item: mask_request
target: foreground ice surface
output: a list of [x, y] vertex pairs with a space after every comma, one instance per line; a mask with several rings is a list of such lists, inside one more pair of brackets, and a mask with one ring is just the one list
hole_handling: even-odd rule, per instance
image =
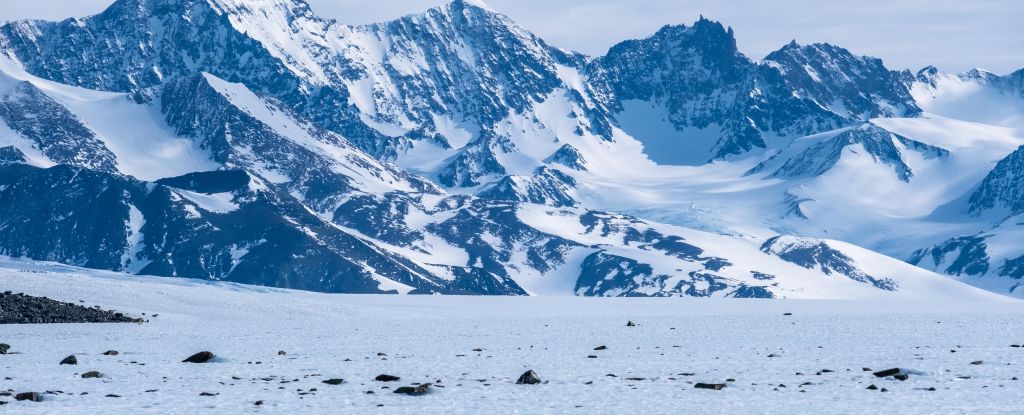
[[[884, 410], [905, 413], [1024, 413], [1024, 382], [1010, 379], [1024, 377], [1024, 349], [1009, 346], [1024, 343], [1024, 308], [1020, 302], [947, 304], [847, 301], [643, 299], [548, 297], [519, 298], [366, 296], [331, 295], [173, 279], [127, 276], [55, 266], [14, 263], [0, 264], [0, 289], [117, 309], [151, 319], [146, 324], [40, 325], [0, 326], [0, 342], [11, 344], [11, 354], [0, 357], [0, 390], [64, 392], [44, 395], [45, 402], [8, 402], [3, 413], [381, 413], [862, 413]], [[389, 388], [430, 381], [442, 386], [419, 398], [393, 394]], [[897, 366], [913, 372], [907, 382], [874, 378], [864, 367], [879, 370]], [[180, 360], [203, 349], [219, 356], [214, 364], [185, 364]], [[535, 370], [546, 383], [532, 386], [514, 385], [516, 378], [527, 369]], [[724, 382], [735, 379], [722, 391], [693, 389], [693, 382]], [[379, 373], [400, 376], [401, 382], [384, 383], [372, 381]], [[102, 379], [82, 379], [77, 375], [95, 369], [105, 374]], [[78, 355], [78, 366], [57, 365], [68, 354]], [[345, 378], [339, 387], [320, 383], [327, 378]], [[117, 357], [100, 354], [110, 348], [122, 352]], [[864, 389], [872, 384], [889, 390], [885, 393]]]

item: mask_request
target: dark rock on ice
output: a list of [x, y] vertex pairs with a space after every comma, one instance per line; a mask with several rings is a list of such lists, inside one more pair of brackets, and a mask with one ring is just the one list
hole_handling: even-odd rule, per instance
[[406, 386], [400, 387], [394, 390], [393, 393], [400, 394], [412, 395], [412, 396], [425, 394], [425, 393], [429, 392], [429, 389], [432, 384], [430, 383], [424, 383], [424, 384], [413, 386]]
[[892, 369], [881, 370], [883, 371], [878, 371], [873, 373], [874, 376], [882, 378], [890, 376], [893, 376], [901, 373], [901, 369], [899, 368], [890, 368]]
[[214, 354], [208, 351], [203, 351], [190, 356], [181, 362], [194, 363], [206, 363], [210, 361], [214, 358]]
[[531, 370], [524, 373], [517, 379], [516, 384], [523, 384], [532, 385], [541, 383], [541, 380], [537, 374], [537, 373]]

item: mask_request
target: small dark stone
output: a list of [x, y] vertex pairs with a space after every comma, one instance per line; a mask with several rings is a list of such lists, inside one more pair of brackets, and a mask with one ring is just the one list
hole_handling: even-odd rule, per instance
[[206, 363], [214, 358], [214, 354], [208, 351], [203, 351], [190, 356], [181, 362], [196, 363]]
[[105, 397], [112, 398], [119, 398], [122, 396], [115, 394], [107, 394], [109, 395], [105, 395]]
[[537, 373], [532, 370], [528, 370], [520, 376], [516, 382], [516, 384], [523, 384], [532, 385], [541, 383], [541, 380], [537, 374]]
[[14, 396], [17, 401], [22, 401], [41, 402], [42, 399], [39, 393], [35, 392], [22, 392], [24, 393], [19, 393]]
[[905, 381], [909, 379], [909, 376], [906, 374], [900, 373], [892, 376], [894, 377], [894, 378], [900, 381]]
[[474, 352], [481, 352], [484, 350], [480, 348], [475, 348], [471, 350]]
[[983, 361], [977, 360], [979, 361], [973, 361], [969, 364], [974, 365], [979, 365], [983, 364]]
[[592, 350], [598, 351], [605, 350], [608, 348], [606, 346], [602, 345], [600, 346], [596, 347]]
[[220, 395], [217, 393], [203, 392], [198, 395], [201, 396], [210, 397]]
[[721, 390], [725, 388], [727, 384], [716, 384], [700, 383], [696, 383], [694, 386], [695, 388], [700, 389]]
[[781, 357], [779, 355], [775, 354], [770, 354], [766, 357], [771, 358]]
[[876, 390], [880, 389], [875, 385], [873, 384], [871, 385], [870, 385], [865, 389], [870, 390]]
[[874, 376], [882, 378], [884, 377], [893, 376], [902, 372], [900, 368], [890, 368], [892, 369], [888, 369], [876, 372], [873, 373]]
[[791, 316], [794, 314], [790, 312], [786, 312], [788, 313], [785, 313], [782, 315], [787, 316]]
[[629, 327], [634, 327], [638, 325], [634, 322], [630, 320], [630, 321], [627, 322], [626, 326]]
[[77, 359], [75, 355], [71, 355], [61, 360], [59, 364], [62, 365], [77, 365]]
[[393, 393], [410, 395], [414, 396], [418, 395], [422, 395], [428, 392], [431, 385], [431, 383], [424, 383], [424, 384], [413, 386], [405, 386], [397, 388], [393, 391]]
[[280, 356], [284, 356], [287, 355], [287, 352], [283, 350], [281, 350], [276, 353]]
[[1020, 348], [1023, 346], [1018, 344], [1014, 344], [1009, 347], [1016, 348]]
[[260, 406], [264, 404], [264, 402], [263, 400], [259, 400], [254, 403], [255, 406]]
[[81, 378], [98, 378], [103, 377], [101, 373], [97, 371], [90, 371], [81, 374]]
[[345, 380], [338, 378], [332, 378], [334, 379], [330, 379], [322, 381], [322, 383], [330, 385], [338, 385], [342, 384]]
[[103, 355], [110, 356], [114, 356], [119, 355], [119, 352], [115, 350], [109, 350], [105, 352], [104, 351]]
[[591, 359], [595, 359], [599, 356], [593, 355], [588, 355], [587, 357]]
[[385, 382], [391, 382], [400, 380], [400, 377], [391, 375], [383, 374], [377, 376], [374, 380], [376, 381]]
[[5, 343], [0, 343], [0, 354], [7, 354], [11, 346]]

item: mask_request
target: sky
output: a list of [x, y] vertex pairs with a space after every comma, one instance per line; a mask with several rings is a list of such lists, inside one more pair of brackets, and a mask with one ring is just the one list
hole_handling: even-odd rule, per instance
[[[509, 16], [553, 45], [599, 56], [621, 40], [646, 37], [665, 24], [690, 24], [701, 15], [734, 28], [740, 50], [755, 60], [793, 40], [802, 43], [829, 42], [849, 49], [855, 53], [882, 58], [889, 68], [917, 70], [930, 64], [948, 72], [961, 72], [977, 67], [1004, 74], [1024, 67], [1024, 0], [617, 0], [485, 0], [491, 7]], [[307, 0], [319, 15], [354, 24], [382, 21], [421, 11], [446, 1], [442, 0]], [[0, 0], [0, 21], [28, 18], [56, 19], [96, 14], [113, 0]]]

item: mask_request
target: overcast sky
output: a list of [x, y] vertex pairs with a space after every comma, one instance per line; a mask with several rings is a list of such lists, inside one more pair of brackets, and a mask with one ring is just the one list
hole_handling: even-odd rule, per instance
[[[978, 66], [1001, 74], [1024, 68], [1024, 0], [727, 0], [486, 0], [492, 7], [508, 15], [552, 44], [594, 55], [602, 54], [612, 45], [624, 39], [644, 37], [666, 24], [692, 23], [700, 14], [734, 27], [741, 51], [758, 60], [794, 38], [800, 43], [829, 42], [845, 47], [856, 53], [880, 57], [892, 68], [918, 69], [932, 63], [944, 71], [959, 72]], [[307, 0], [320, 15], [348, 23], [363, 23], [386, 20], [421, 11], [445, 0]], [[96, 14], [113, 0], [0, 0], [0, 21], [27, 18], [55, 19]]]

